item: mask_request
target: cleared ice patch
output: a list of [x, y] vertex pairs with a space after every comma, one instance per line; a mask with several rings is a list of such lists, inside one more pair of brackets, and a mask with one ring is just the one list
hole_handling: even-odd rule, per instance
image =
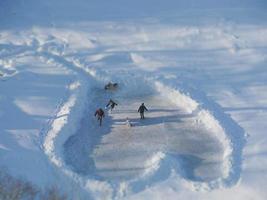
[[[110, 115], [112, 119], [112, 131], [108, 134], [102, 137], [101, 143], [94, 149], [93, 156], [96, 172], [100, 176], [112, 180], [135, 180], [144, 176], [155, 173], [160, 164], [160, 160], [165, 157], [155, 152], [163, 152], [167, 154], [172, 154], [189, 164], [185, 169], [187, 174], [185, 178], [191, 179], [195, 181], [207, 181], [214, 180], [222, 176], [223, 172], [222, 167], [224, 150], [223, 146], [216, 137], [216, 132], [210, 130], [198, 121], [198, 117], [181, 111], [170, 102], [163, 96], [158, 96], [148, 96], [141, 99], [126, 99], [125, 107], [120, 99], [121, 104], [119, 109], [115, 111]], [[146, 114], [147, 118], [143, 121], [139, 119], [139, 115], [136, 111], [142, 99], [145, 103], [150, 111]], [[126, 119], [127, 116], [134, 125], [131, 129], [123, 123]], [[209, 171], [213, 171], [213, 173], [206, 173]], [[168, 177], [162, 177], [163, 179]]]

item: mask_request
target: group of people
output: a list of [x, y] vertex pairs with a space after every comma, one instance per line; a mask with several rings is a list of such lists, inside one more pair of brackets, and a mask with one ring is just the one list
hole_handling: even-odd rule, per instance
[[[105, 113], [103, 109], [102, 108], [98, 108], [100, 109], [97, 109], [95, 113], [95, 117], [97, 117], [98, 122], [99, 120], [99, 124], [100, 126], [102, 125], [102, 121], [105, 116]], [[148, 110], [144, 104], [145, 103], [142, 103], [139, 108], [138, 111], [140, 114], [140, 118], [142, 119], [146, 118], [144, 116], [144, 112]], [[105, 108], [110, 110], [111, 111], [119, 104], [115, 103], [111, 98]], [[126, 122], [127, 126], [132, 126], [132, 125], [127, 117]]]

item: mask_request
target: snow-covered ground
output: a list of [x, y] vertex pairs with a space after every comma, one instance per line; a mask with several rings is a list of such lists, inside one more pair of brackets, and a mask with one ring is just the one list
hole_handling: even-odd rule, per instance
[[[41, 188], [56, 185], [72, 199], [238, 199], [264, 200], [267, 196], [267, 138], [266, 133], [267, 105], [267, 3], [263, 0], [214, 1], [210, 0], [125, 1], [83, 0], [71, 1], [1, 0], [0, 8], [0, 168], [13, 176], [22, 178]], [[93, 114], [98, 107], [104, 108], [111, 97], [119, 105], [111, 112], [106, 111], [103, 126], [99, 126]], [[140, 121], [137, 109], [143, 101], [147, 107], [146, 119]], [[120, 84], [116, 91], [106, 91], [103, 86], [110, 81]], [[133, 126], [129, 128], [125, 122], [128, 117]]]

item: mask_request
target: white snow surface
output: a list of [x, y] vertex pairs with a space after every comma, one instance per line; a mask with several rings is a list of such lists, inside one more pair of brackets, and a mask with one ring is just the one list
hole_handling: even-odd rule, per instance
[[[208, 199], [265, 200], [267, 196], [267, 138], [266, 134], [267, 108], [267, 3], [263, 0], [238, 0], [234, 1], [190, 0], [144, 1], [64, 0], [48, 1], [32, 0], [1, 0], [0, 8], [0, 168], [14, 176], [22, 178], [41, 188], [56, 185], [71, 199], [199, 199]], [[119, 105], [112, 111], [105, 110], [105, 117], [101, 128], [94, 116], [95, 110], [100, 107], [104, 108], [111, 97]], [[141, 120], [137, 110], [141, 103], [145, 103], [148, 109], [145, 113], [145, 119]], [[113, 91], [104, 90], [104, 85], [111, 81], [118, 83], [119, 87]], [[127, 127], [126, 119], [133, 125]]]

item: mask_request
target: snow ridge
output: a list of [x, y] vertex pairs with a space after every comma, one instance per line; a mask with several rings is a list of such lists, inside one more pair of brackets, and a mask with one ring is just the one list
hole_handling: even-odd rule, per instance
[[198, 122], [204, 124], [209, 129], [213, 129], [213, 132], [223, 145], [224, 147], [223, 177], [217, 180], [213, 181], [209, 183], [192, 183], [193, 188], [197, 190], [209, 190], [222, 187], [230, 187], [236, 184], [240, 180], [242, 161], [242, 151], [246, 142], [246, 135], [243, 130], [229, 115], [225, 114], [222, 108], [217, 104], [213, 101], [206, 97], [206, 95], [197, 88], [192, 87], [187, 85], [185, 80], [180, 81], [174, 86], [175, 81], [167, 79], [160, 77], [160, 79], [156, 81], [156, 87], [159, 91], [163, 91], [165, 95], [172, 100], [175, 100], [179, 107], [179, 104], [186, 108], [186, 112], [190, 112], [198, 117]]

